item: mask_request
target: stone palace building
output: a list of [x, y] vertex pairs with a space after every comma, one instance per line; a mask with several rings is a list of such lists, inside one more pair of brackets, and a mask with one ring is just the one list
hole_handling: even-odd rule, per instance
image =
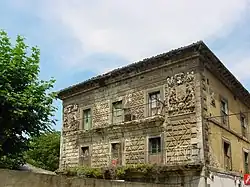
[[[241, 185], [242, 175], [249, 172], [249, 149], [250, 145], [248, 120], [249, 116], [250, 98], [249, 93], [234, 76], [202, 41], [162, 54], [129, 65], [98, 76], [60, 91], [58, 96], [63, 102], [63, 121], [60, 160], [60, 169], [82, 165], [93, 167], [103, 167], [113, 165], [121, 165], [143, 163], [149, 163], [169, 166], [170, 171], [181, 171], [183, 178], [172, 177], [171, 181], [182, 180], [193, 180], [192, 186], [219, 186], [221, 181], [227, 186]], [[186, 173], [191, 173], [192, 177], [187, 179]]]

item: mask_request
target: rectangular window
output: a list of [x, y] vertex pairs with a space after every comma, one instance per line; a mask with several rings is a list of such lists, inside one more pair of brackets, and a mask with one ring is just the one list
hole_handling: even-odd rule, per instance
[[163, 162], [162, 145], [161, 141], [161, 137], [151, 137], [153, 138], [149, 138], [148, 145], [149, 143], [149, 147], [148, 162], [151, 164], [161, 164]]
[[149, 108], [148, 113], [149, 111], [149, 116], [153, 116], [161, 113], [161, 100], [160, 91], [155, 92], [149, 93], [149, 99], [148, 104], [149, 102]]
[[80, 157], [80, 165], [85, 166], [90, 166], [90, 158], [89, 147], [88, 146], [86, 147], [81, 147], [81, 148], [80, 152], [81, 150]]
[[85, 109], [87, 110], [83, 110], [83, 129], [86, 130], [90, 130], [92, 126], [91, 111], [91, 109]]
[[228, 126], [228, 105], [227, 101], [223, 99], [222, 101], [221, 99], [221, 112], [222, 124]]
[[224, 165], [225, 169], [231, 171], [232, 169], [232, 163], [231, 152], [231, 148], [230, 143], [228, 143], [224, 141], [223, 143], [224, 155]]
[[133, 120], [133, 116], [131, 110], [127, 108], [128, 109], [124, 109], [124, 122], [127, 122]]
[[150, 154], [154, 154], [161, 153], [161, 137], [156, 137], [154, 138], [149, 138], [149, 152]]
[[242, 136], [245, 137], [247, 136], [247, 125], [246, 118], [244, 114], [240, 114], [240, 119], [242, 132]]
[[249, 156], [248, 152], [243, 151], [244, 161], [244, 170], [247, 175], [249, 172]]
[[117, 101], [119, 102], [114, 102], [112, 105], [112, 120], [113, 124], [115, 124], [123, 122], [123, 110], [122, 101]]
[[122, 158], [121, 147], [121, 143], [111, 143], [111, 159], [112, 165], [120, 165], [121, 163]]

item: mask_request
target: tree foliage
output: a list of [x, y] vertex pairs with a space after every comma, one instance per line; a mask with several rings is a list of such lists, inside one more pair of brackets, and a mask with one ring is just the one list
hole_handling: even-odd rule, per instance
[[29, 48], [24, 42], [24, 38], [20, 36], [16, 37], [16, 42], [13, 46], [6, 32], [0, 30], [0, 167], [15, 168], [24, 163], [25, 161], [22, 153], [28, 149], [28, 137], [39, 136], [42, 132], [51, 130], [51, 125], [55, 121], [50, 117], [54, 115], [55, 108], [53, 105], [53, 100], [55, 97], [55, 93], [47, 93], [53, 86], [55, 80], [43, 81], [39, 81], [39, 70], [40, 52], [38, 48], [36, 47]]
[[45, 133], [38, 137], [35, 137], [30, 140], [30, 148], [27, 152], [26, 154], [27, 162], [37, 167], [52, 171], [55, 171], [59, 166], [60, 145], [60, 132], [48, 132], [50, 133]]

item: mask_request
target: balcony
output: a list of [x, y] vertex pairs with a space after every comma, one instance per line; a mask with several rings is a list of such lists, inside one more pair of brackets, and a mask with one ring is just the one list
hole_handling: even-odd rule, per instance
[[144, 163], [159, 165], [159, 166], [163, 166], [168, 170], [170, 171], [175, 170], [180, 170], [194, 168], [198, 168], [202, 165], [200, 155], [200, 149], [196, 148], [188, 147], [184, 147], [186, 148], [179, 148], [172, 150], [162, 150], [162, 152], [154, 153], [150, 151], [138, 150], [131, 150], [127, 149], [117, 154], [110, 152], [109, 154], [99, 153], [92, 153], [91, 157], [94, 157], [95, 163], [103, 163], [104, 160], [107, 165], [105, 166], [111, 166], [127, 165], [146, 164]]
[[156, 108], [153, 110], [148, 110], [149, 104], [138, 105], [128, 108], [118, 108], [117, 106], [117, 102], [116, 108], [112, 110], [112, 111], [109, 115], [111, 119], [105, 122], [104, 121], [102, 126], [95, 127], [95, 124], [93, 124], [93, 129], [95, 130], [99, 130], [103, 128], [107, 128], [111, 127], [114, 128], [119, 127], [117, 128], [131, 126], [139, 124], [149, 124], [160, 123], [162, 124], [165, 120], [164, 112], [164, 108], [162, 104], [161, 107]]

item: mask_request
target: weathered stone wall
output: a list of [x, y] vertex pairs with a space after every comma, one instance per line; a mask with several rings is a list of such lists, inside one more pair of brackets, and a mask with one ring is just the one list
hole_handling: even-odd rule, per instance
[[[39, 174], [28, 172], [15, 171], [5, 170], [0, 170], [0, 182], [1, 180], [0, 186], [3, 187], [73, 187], [71, 186], [78, 187], [97, 187], [95, 186], [102, 187], [138, 187], [142, 186], [151, 187], [161, 187], [165, 186], [172, 187], [180, 187], [180, 185], [179, 185], [151, 184], [140, 183], [132, 182], [134, 183], [128, 182], [121, 182], [102, 180], [91, 179], [75, 178], [63, 176], [49, 175], [43, 174]], [[196, 180], [194, 184], [192, 187], [198, 187], [196, 184]], [[196, 177], [197, 179], [198, 181], [198, 177]]]
[[102, 141], [98, 141], [92, 144], [91, 161], [91, 166], [94, 167], [104, 167], [108, 165], [110, 155], [108, 154], [109, 152], [109, 145], [107, 141], [106, 141], [100, 140]]
[[60, 159], [60, 166], [64, 168], [67, 167], [74, 167], [78, 165], [79, 161], [79, 148], [77, 144], [77, 136], [76, 132], [72, 131], [73, 132], [66, 132], [68, 133], [63, 132], [63, 136], [61, 140], [62, 142], [61, 152]]
[[79, 128], [80, 123], [79, 118], [80, 120], [80, 112], [79, 108], [77, 104], [71, 104], [66, 106], [68, 107], [64, 107], [63, 116], [63, 124], [64, 124], [63, 128], [61, 141], [60, 162], [60, 167], [64, 168], [67, 167], [73, 167], [78, 165], [79, 159], [79, 149], [77, 145], [77, 138], [76, 133]]
[[186, 119], [177, 121], [171, 122], [167, 125], [167, 129], [165, 135], [166, 163], [170, 164], [181, 163], [196, 161], [193, 159], [197, 159], [199, 162], [198, 157], [199, 153], [198, 144], [200, 142], [192, 142], [193, 139], [197, 138], [197, 126], [196, 119], [191, 117], [187, 117]]
[[104, 101], [98, 102], [97, 102], [93, 104], [93, 106], [92, 111], [93, 109], [92, 118], [93, 128], [96, 128], [106, 126], [109, 124], [109, 120], [111, 115], [110, 111], [111, 111], [109, 100]]
[[144, 136], [131, 136], [133, 137], [128, 137], [125, 141], [125, 163], [128, 164], [134, 164], [145, 163], [146, 143], [146, 137]]
[[124, 99], [125, 107], [130, 109], [130, 113], [132, 114], [134, 119], [142, 119], [144, 116], [144, 92], [143, 90], [137, 91], [132, 92], [132, 90], [125, 95]]
[[200, 90], [199, 83], [199, 72], [192, 71], [184, 73], [183, 72], [173, 75], [175, 76], [168, 77], [167, 82], [165, 89], [166, 100], [167, 106], [167, 112], [168, 118], [165, 122], [166, 129], [165, 134], [166, 163], [172, 164], [180, 162], [194, 161], [201, 152], [200, 152], [202, 145], [202, 137], [201, 133], [202, 131], [201, 127], [199, 127], [203, 125], [198, 123], [199, 113], [199, 107], [200, 99], [199, 95]]
[[155, 187], [204, 187], [205, 185], [202, 176], [196, 175], [189, 175], [181, 177], [177, 175], [173, 175], [169, 176], [168, 181], [164, 184], [141, 183], [135, 182], [114, 181], [95, 179], [83, 178], [52, 175], [34, 173], [30, 172], [14, 171], [10, 170], [6, 170], [0, 169], [0, 182], [1, 180], [0, 186], [3, 187], [98, 187]]
[[[202, 73], [202, 88], [203, 108], [204, 124], [205, 128], [204, 132], [206, 144], [205, 150], [206, 152], [206, 158], [208, 166], [218, 169], [221, 171], [225, 171], [224, 160], [224, 152], [223, 141], [229, 142], [231, 146], [232, 170], [234, 172], [240, 173], [244, 173], [244, 157], [243, 150], [248, 152], [250, 148], [249, 133], [249, 120], [247, 124], [247, 137], [243, 137], [242, 133], [240, 117], [241, 112], [249, 111], [249, 109], [240, 99], [235, 97], [235, 96], [228, 88], [229, 85], [223, 85], [215, 75], [207, 69], [204, 69]], [[221, 112], [221, 98], [226, 99], [228, 104], [228, 113], [229, 115], [228, 120], [229, 122], [227, 127], [222, 123]], [[248, 121], [250, 116], [249, 113], [244, 113]]]
[[[171, 162], [171, 160], [176, 159], [176, 155], [185, 155], [180, 159], [184, 161], [192, 160], [193, 155], [198, 155], [192, 151], [193, 148], [198, 149], [202, 147], [202, 140], [201, 125], [197, 119], [197, 115], [200, 111], [199, 107], [200, 101], [199, 73], [197, 69], [199, 62], [198, 58], [192, 59], [192, 58], [177, 62], [173, 62], [171, 66], [152, 70], [148, 72], [142, 73], [125, 80], [120, 80], [111, 84], [108, 84], [95, 90], [68, 98], [63, 101], [64, 108], [71, 106], [74, 110], [64, 112], [64, 124], [63, 128], [64, 134], [64, 142], [62, 147], [64, 158], [69, 161], [65, 163], [69, 164], [72, 157], [72, 165], [74, 165], [77, 153], [79, 152], [79, 146], [87, 145], [91, 145], [91, 164], [96, 167], [100, 167], [108, 164], [110, 160], [110, 141], [121, 141], [124, 145], [124, 163], [132, 163], [145, 162], [148, 149], [147, 144], [147, 136], [162, 134], [165, 142], [164, 151], [165, 162]], [[80, 111], [86, 106], [92, 107], [93, 129], [111, 126], [111, 103], [120, 99], [122, 99], [125, 108], [129, 108], [136, 124], [128, 125], [125, 123], [116, 128], [107, 128], [93, 134], [84, 132], [79, 128], [80, 124]], [[155, 122], [146, 123], [143, 119], [147, 117], [146, 109], [147, 99], [146, 95], [156, 88], [161, 90], [163, 102], [165, 106], [162, 114], [165, 120], [162, 121], [158, 128]], [[70, 130], [77, 133], [77, 140], [71, 139], [67, 139]], [[71, 150], [74, 156], [70, 157], [66, 154], [64, 150]], [[71, 141], [71, 145], [65, 143]], [[61, 162], [65, 162], [62, 158]]]

